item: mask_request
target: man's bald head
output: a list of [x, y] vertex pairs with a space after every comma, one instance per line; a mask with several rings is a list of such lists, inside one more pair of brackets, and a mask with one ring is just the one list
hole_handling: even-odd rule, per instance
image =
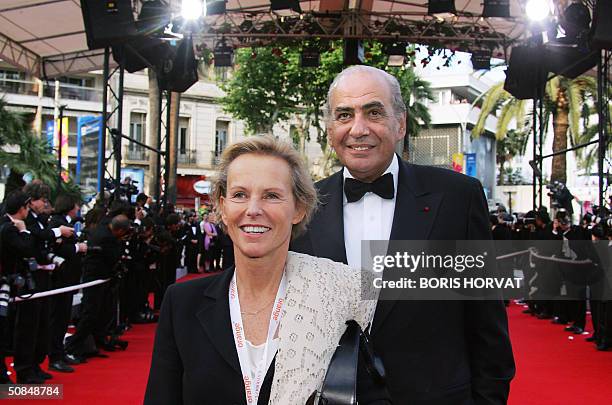
[[327, 123], [332, 115], [332, 99], [333, 93], [336, 88], [343, 81], [351, 79], [351, 76], [360, 75], [366, 76], [370, 75], [386, 84], [390, 99], [392, 103], [394, 113], [399, 119], [406, 111], [406, 106], [403, 99], [400, 86], [398, 81], [394, 76], [383, 70], [369, 66], [363, 65], [355, 65], [345, 69], [336, 76], [329, 88], [324, 111]]
[[120, 214], [112, 218], [111, 223], [111, 230], [113, 234], [116, 238], [121, 238], [129, 232], [131, 226], [131, 222], [126, 215]]

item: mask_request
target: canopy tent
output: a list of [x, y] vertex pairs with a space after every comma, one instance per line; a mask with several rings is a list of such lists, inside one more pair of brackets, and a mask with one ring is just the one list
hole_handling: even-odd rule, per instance
[[[443, 20], [427, 15], [427, 1], [387, 0], [300, 0], [301, 14], [288, 10], [270, 12], [270, 0], [228, 0], [226, 14], [205, 17], [196, 31], [195, 39], [212, 47], [221, 36], [239, 46], [247, 46], [254, 41], [269, 41], [284, 38], [302, 39], [311, 37], [338, 38], [354, 37], [378, 39], [393, 38], [428, 44], [469, 49], [470, 44], [497, 49], [497, 57], [512, 43], [526, 34], [523, 0], [510, 0], [510, 18], [482, 18], [482, 2], [474, 0], [455, 0], [457, 15]], [[103, 65], [103, 50], [88, 50], [79, 0], [2, 0], [0, 7], [0, 58], [38, 77], [51, 77], [100, 69]], [[167, 0], [176, 15], [180, 13], [181, 0]], [[142, 0], [133, 0], [135, 13], [139, 10]]]

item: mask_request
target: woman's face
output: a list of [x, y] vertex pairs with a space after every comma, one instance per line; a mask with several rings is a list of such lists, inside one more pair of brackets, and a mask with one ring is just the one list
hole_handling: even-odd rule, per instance
[[226, 196], [220, 199], [222, 219], [234, 244], [236, 257], [240, 255], [246, 258], [257, 258], [272, 257], [283, 261], [288, 250], [293, 225], [298, 223], [304, 218], [304, 210], [297, 207], [292, 190], [292, 179], [289, 166], [283, 159], [277, 157], [253, 154], [244, 154], [235, 159], [228, 168], [227, 189]]

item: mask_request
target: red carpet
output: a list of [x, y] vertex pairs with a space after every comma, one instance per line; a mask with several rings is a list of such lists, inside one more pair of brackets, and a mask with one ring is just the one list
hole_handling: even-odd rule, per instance
[[[511, 386], [510, 405], [602, 405], [612, 403], [612, 352], [597, 352], [592, 344], [584, 341], [584, 336], [576, 336], [563, 331], [561, 326], [522, 314], [522, 306], [512, 305], [509, 309], [510, 328], [517, 367], [517, 375]], [[155, 329], [155, 324], [147, 325], [136, 325], [123, 336], [129, 343], [128, 351], [109, 353], [109, 358], [104, 359], [96, 358], [83, 365], [76, 366], [77, 370], [74, 374], [54, 373], [54, 378], [50, 382], [64, 385], [64, 399], [61, 404], [85, 404], [89, 405], [118, 403], [124, 405], [142, 404], [147, 379]], [[48, 401], [27, 401], [30, 404], [49, 405]], [[189, 275], [181, 281], [199, 277], [201, 275]]]
[[[612, 352], [597, 352], [593, 343], [588, 343], [583, 340], [590, 335], [576, 335], [563, 331], [563, 326], [551, 324], [549, 320], [540, 320], [522, 313], [523, 307], [512, 305], [509, 309], [510, 331], [517, 368], [517, 374], [511, 386], [509, 405], [603, 405], [612, 403]], [[586, 328], [592, 328], [589, 320]]]

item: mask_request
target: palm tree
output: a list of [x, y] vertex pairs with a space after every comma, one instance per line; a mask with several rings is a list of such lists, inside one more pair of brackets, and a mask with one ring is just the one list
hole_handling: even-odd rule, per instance
[[[34, 135], [23, 116], [7, 109], [4, 100], [0, 99], [0, 167], [8, 166], [11, 170], [10, 179], [17, 179], [27, 173], [31, 174], [33, 178], [42, 180], [51, 187], [53, 196], [58, 195], [57, 184], [57, 160], [55, 156], [50, 150], [47, 140]], [[82, 198], [81, 190], [72, 180], [62, 183], [60, 192], [72, 194]], [[13, 191], [7, 186], [6, 192]], [[18, 187], [19, 183], [14, 183], [14, 187]], [[15, 146], [19, 146], [18, 151]]]
[[[568, 138], [573, 145], [580, 135], [580, 124], [583, 108], [596, 95], [596, 81], [593, 77], [581, 76], [575, 79], [571, 79], [560, 76], [556, 76], [547, 81], [544, 98], [544, 128], [552, 117], [553, 132], [554, 136], [553, 140], [552, 151], [556, 152], [567, 149]], [[527, 119], [526, 112], [527, 100], [519, 100], [503, 89], [503, 83], [498, 83], [482, 95], [483, 100], [480, 115], [472, 133], [474, 137], [480, 136], [484, 130], [486, 118], [491, 114], [499, 111], [498, 122], [495, 135], [498, 140], [506, 136], [509, 124], [515, 119], [518, 132], [523, 130]], [[566, 154], [553, 156], [551, 176], [550, 180], [565, 183], [567, 179], [566, 166]]]

